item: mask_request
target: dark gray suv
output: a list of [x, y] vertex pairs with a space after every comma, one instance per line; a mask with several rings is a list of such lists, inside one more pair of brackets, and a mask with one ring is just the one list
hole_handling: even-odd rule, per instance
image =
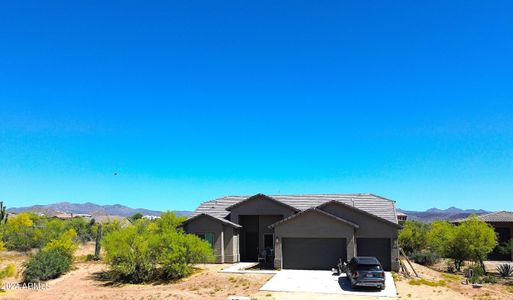
[[366, 287], [375, 287], [382, 290], [385, 288], [385, 273], [378, 259], [374, 257], [353, 257], [349, 263], [345, 265], [345, 270], [347, 277], [350, 282], [352, 288], [359, 286]]

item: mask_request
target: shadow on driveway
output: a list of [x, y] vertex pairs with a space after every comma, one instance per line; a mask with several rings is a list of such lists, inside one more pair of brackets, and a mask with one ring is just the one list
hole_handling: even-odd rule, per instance
[[352, 292], [368, 292], [372, 293], [373, 292], [377, 293], [381, 292], [381, 290], [377, 288], [371, 287], [358, 287], [352, 288], [350, 284], [350, 281], [345, 277], [336, 275], [332, 275], [338, 277], [338, 282], [340, 287], [343, 291]]

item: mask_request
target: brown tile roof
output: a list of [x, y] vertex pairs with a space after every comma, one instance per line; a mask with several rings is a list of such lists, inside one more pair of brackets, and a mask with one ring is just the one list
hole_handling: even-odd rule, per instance
[[333, 219], [348, 225], [355, 228], [359, 228], [359, 225], [344, 219], [336, 216], [324, 211], [317, 208], [310, 208], [308, 209], [292, 215], [273, 224], [268, 227], [272, 228], [295, 218], [305, 214], [311, 212], [319, 213]]
[[[365, 211], [378, 217], [397, 224], [397, 219], [394, 201], [372, 194], [306, 194], [302, 195], [266, 195], [287, 205], [295, 208], [301, 211], [309, 209], [331, 201], [338, 201], [345, 204], [359, 209]], [[194, 212], [191, 217], [204, 213], [219, 218], [225, 218], [230, 213], [227, 208], [252, 196], [227, 196], [221, 198], [201, 203], [199, 207]]]
[[[513, 212], [505, 211], [499, 211], [497, 212], [496, 212], [480, 215], [477, 218], [486, 222], [513, 222]], [[459, 223], [464, 221], [467, 219], [460, 219], [452, 221], [454, 223]]]

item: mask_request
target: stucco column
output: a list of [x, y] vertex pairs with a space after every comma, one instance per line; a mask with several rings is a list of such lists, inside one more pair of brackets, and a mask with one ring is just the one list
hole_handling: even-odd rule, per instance
[[355, 230], [353, 230], [353, 232], [352, 236], [349, 237], [347, 247], [347, 259], [345, 259], [349, 262], [355, 255], [356, 257], [356, 249], [355, 234]]
[[281, 237], [277, 236], [275, 236], [274, 239], [274, 247], [275, 253], [274, 264], [274, 268], [277, 269], [281, 269], [283, 268], [282, 263], [282, 241]]
[[219, 262], [224, 263], [225, 261], [225, 255], [224, 238], [224, 230], [222, 230], [220, 236], [221, 246], [222, 244], [221, 249], [221, 261]]

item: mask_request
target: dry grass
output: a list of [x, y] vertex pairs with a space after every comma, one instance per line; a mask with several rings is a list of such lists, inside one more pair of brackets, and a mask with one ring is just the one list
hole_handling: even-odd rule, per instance
[[408, 284], [413, 285], [426, 285], [432, 287], [442, 287], [446, 286], [446, 281], [442, 280], [434, 281], [436, 280], [429, 280], [421, 278], [419, 279], [412, 279], [408, 281]]

